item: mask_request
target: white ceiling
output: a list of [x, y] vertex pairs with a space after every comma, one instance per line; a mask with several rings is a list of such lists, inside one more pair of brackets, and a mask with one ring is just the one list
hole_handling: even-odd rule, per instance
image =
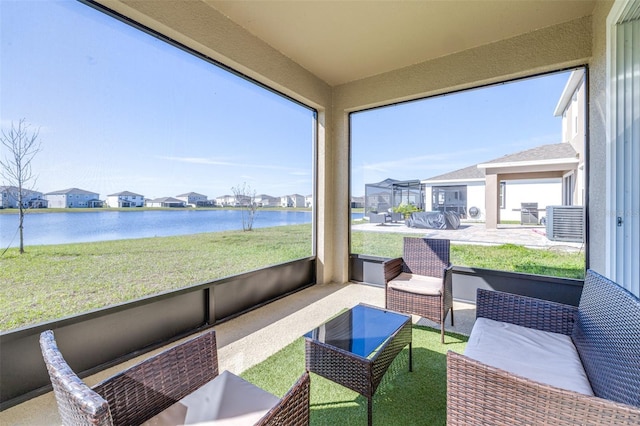
[[288, 0], [284, 1], [266, 0], [241, 1], [235, 0], [202, 0], [224, 15], [329, 84], [333, 86], [400, 68], [589, 15], [591, 15], [596, 0], [438, 0], [393, 1], [389, 0], [368, 1], [360, 0]]

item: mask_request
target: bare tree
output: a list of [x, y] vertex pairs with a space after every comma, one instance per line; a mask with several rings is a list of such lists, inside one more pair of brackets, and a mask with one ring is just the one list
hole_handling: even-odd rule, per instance
[[241, 185], [232, 188], [235, 200], [235, 205], [241, 209], [242, 215], [242, 221], [243, 231], [250, 231], [253, 229], [253, 225], [257, 212], [258, 207], [255, 199], [256, 197], [256, 193], [246, 182]]
[[24, 118], [19, 120], [16, 126], [12, 121], [10, 130], [2, 129], [0, 141], [2, 145], [7, 151], [0, 160], [0, 175], [6, 183], [6, 185], [11, 186], [16, 188], [17, 205], [19, 210], [19, 250], [20, 254], [24, 254], [24, 241], [23, 236], [25, 211], [28, 207], [28, 200], [25, 200], [27, 193], [32, 193], [37, 177], [33, 173], [31, 165], [33, 159], [41, 150], [41, 144], [38, 138], [39, 134], [39, 130], [30, 131], [30, 125], [27, 125]]

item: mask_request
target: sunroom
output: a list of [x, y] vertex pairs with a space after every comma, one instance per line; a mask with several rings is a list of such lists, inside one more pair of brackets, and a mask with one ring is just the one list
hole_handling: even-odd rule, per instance
[[[378, 108], [584, 67], [587, 88], [585, 166], [585, 266], [617, 282], [636, 295], [640, 295], [640, 202], [639, 75], [638, 34], [640, 30], [640, 3], [636, 0], [605, 1], [443, 2], [275, 2], [98, 0], [81, 2], [214, 65], [226, 69], [313, 111], [313, 213], [310, 256], [234, 274], [216, 280], [74, 316], [0, 334], [0, 402], [7, 422], [28, 423], [47, 417], [32, 408], [15, 413], [30, 400], [51, 390], [37, 342], [44, 329], [54, 329], [85, 377], [197, 332], [242, 317], [255, 308], [291, 300], [290, 313], [313, 306], [315, 296], [303, 302], [291, 296], [302, 289], [331, 293], [352, 285], [367, 288], [354, 296], [380, 303], [380, 294], [369, 296], [369, 291], [382, 291], [380, 269], [384, 254], [353, 251], [351, 196], [353, 140], [353, 115]], [[453, 268], [454, 299], [473, 305], [476, 288], [492, 288], [576, 305], [579, 300], [582, 280], [485, 270], [470, 266]], [[234, 357], [231, 339], [226, 349], [230, 359]], [[57, 416], [54, 406], [46, 406], [50, 416]]]

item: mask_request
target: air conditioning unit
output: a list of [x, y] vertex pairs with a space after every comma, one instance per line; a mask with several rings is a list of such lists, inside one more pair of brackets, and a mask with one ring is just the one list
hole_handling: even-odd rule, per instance
[[584, 206], [546, 206], [546, 230], [547, 238], [552, 241], [577, 242], [584, 242]]

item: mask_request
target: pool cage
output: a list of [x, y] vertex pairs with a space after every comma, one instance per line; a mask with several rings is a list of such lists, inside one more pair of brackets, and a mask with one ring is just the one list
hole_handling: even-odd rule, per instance
[[419, 180], [401, 181], [389, 178], [377, 183], [365, 184], [365, 217], [372, 213], [379, 213], [388, 212], [394, 208], [404, 203], [414, 205], [420, 210], [424, 210], [425, 199], [424, 192], [424, 186]]

